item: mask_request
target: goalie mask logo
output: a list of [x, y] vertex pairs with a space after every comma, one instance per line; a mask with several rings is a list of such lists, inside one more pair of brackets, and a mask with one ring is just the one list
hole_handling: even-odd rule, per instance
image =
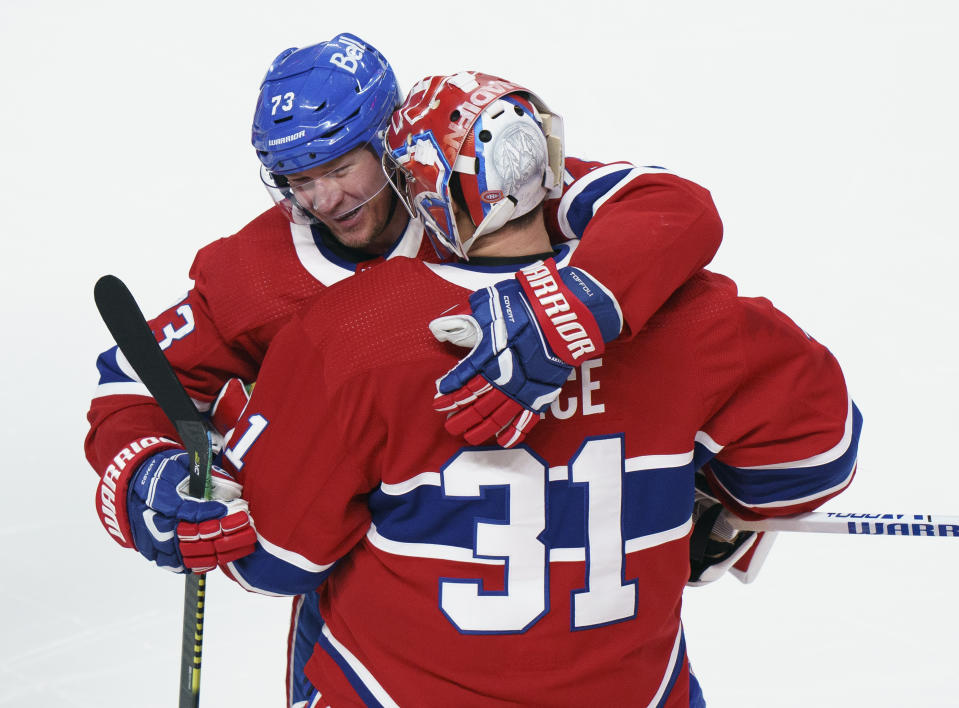
[[501, 180], [500, 188], [504, 194], [515, 194], [519, 187], [540, 176], [544, 167], [548, 162], [545, 141], [541, 132], [533, 125], [526, 123], [515, 123], [507, 128], [497, 139], [493, 146], [491, 158], [492, 164]]

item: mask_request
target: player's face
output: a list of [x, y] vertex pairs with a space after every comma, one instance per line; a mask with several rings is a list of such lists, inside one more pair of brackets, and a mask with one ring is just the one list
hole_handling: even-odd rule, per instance
[[393, 191], [386, 188], [387, 182], [378, 157], [364, 145], [332, 161], [306, 171], [288, 176], [289, 185], [298, 203], [326, 225], [334, 237], [344, 245], [374, 253], [383, 253], [393, 244], [407, 221], [404, 209], [393, 209]]

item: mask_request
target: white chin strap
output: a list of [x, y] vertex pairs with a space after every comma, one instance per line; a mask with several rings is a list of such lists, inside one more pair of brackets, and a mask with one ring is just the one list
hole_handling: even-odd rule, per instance
[[499, 229], [511, 220], [516, 210], [517, 204], [513, 198], [507, 197], [492, 206], [489, 212], [477, 228], [469, 239], [462, 243], [462, 247], [464, 254], [468, 253], [469, 249], [475, 240], [484, 235], [495, 231]]

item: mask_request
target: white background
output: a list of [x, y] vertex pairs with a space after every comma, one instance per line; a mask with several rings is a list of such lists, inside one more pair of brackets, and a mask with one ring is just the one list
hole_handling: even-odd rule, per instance
[[[167, 706], [175, 705], [183, 582], [115, 546], [99, 526], [92, 503], [96, 479], [82, 455], [86, 408], [96, 382], [95, 357], [111, 343], [92, 302], [95, 278], [112, 271], [127, 282], [148, 313], [156, 313], [188, 289], [187, 269], [198, 246], [235, 231], [270, 203], [260, 184], [248, 134], [259, 81], [276, 53], [352, 31], [379, 47], [392, 61], [404, 90], [423, 75], [477, 68], [532, 87], [566, 119], [568, 153], [585, 158], [665, 165], [711, 189], [727, 229], [714, 268], [735, 278], [746, 295], [766, 295], [837, 354], [865, 419], [859, 476], [830, 510], [959, 513], [959, 489], [953, 457], [957, 398], [955, 257], [959, 110], [956, 103], [957, 17], [949, 2], [612, 2], [439, 4], [367, 2], [89, 2], [1, 0], [0, 15], [0, 97], [3, 370], [0, 512], [0, 706]], [[957, 617], [955, 589], [958, 544], [955, 540], [782, 535], [756, 584], [744, 586], [732, 579], [687, 593], [686, 627], [690, 654], [711, 706], [959, 706], [955, 688]], [[203, 678], [203, 705], [282, 705], [287, 601], [250, 596], [215, 576], [210, 586]]]

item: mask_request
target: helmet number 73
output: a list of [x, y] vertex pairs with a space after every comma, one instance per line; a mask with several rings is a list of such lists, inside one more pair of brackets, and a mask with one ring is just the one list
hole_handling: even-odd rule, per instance
[[273, 107], [270, 115], [275, 115], [278, 108], [284, 111], [288, 111], [292, 110], [295, 96], [294, 92], [286, 92], [288, 93], [272, 96], [270, 99]]

